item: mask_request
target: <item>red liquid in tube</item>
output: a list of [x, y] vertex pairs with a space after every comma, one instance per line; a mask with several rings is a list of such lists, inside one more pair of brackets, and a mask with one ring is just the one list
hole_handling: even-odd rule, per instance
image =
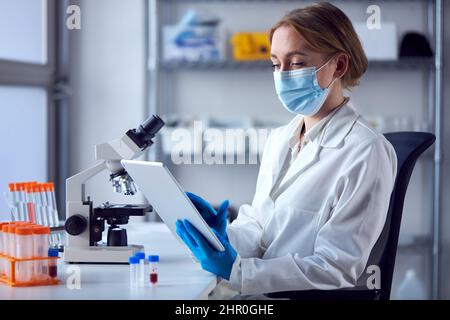
[[150, 283], [152, 284], [156, 284], [158, 280], [158, 274], [156, 273], [150, 273]]

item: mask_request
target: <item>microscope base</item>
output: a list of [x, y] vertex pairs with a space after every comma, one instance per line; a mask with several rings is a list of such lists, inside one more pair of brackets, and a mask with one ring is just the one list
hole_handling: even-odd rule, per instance
[[134, 255], [137, 252], [144, 252], [144, 247], [140, 245], [131, 245], [124, 247], [113, 247], [104, 245], [106, 246], [80, 247], [70, 246], [64, 247], [64, 262], [75, 263], [108, 263], [119, 264], [128, 263], [129, 257]]

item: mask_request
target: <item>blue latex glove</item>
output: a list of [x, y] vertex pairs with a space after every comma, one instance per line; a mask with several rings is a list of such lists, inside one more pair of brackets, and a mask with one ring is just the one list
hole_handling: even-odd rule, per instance
[[208, 240], [203, 237], [195, 227], [186, 220], [182, 221], [178, 220], [176, 223], [176, 232], [189, 248], [200, 263], [203, 269], [223, 278], [229, 280], [233, 264], [236, 258], [237, 254], [235, 250], [228, 241], [221, 236], [213, 228], [213, 230], [225, 249], [222, 253], [216, 250], [209, 244]]
[[186, 192], [186, 194], [202, 216], [209, 226], [215, 230], [220, 235], [225, 238], [227, 238], [226, 232], [229, 201], [227, 200], [223, 201], [219, 208], [217, 212], [212, 206], [212, 205], [202, 198], [190, 192]]

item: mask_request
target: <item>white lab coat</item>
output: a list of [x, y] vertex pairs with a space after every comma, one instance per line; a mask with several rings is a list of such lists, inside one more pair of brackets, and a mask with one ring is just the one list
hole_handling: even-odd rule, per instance
[[275, 200], [269, 195], [289, 149], [288, 141], [301, 119], [298, 115], [286, 126], [273, 130], [266, 143], [252, 205], [242, 205], [237, 218], [227, 229], [228, 238], [239, 255], [233, 266], [228, 286], [244, 295], [260, 294], [270, 292], [317, 289], [334, 289], [354, 286], [364, 271], [371, 251], [383, 228], [396, 175], [397, 159], [393, 147], [381, 134], [369, 127], [367, 123], [354, 109], [350, 103], [340, 108], [327, 123], [319, 135], [302, 149], [288, 171], [280, 187], [285, 189]]

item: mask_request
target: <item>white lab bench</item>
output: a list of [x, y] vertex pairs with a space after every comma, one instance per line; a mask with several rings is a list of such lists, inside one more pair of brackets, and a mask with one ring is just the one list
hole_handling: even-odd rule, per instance
[[[217, 279], [214, 275], [202, 270], [199, 264], [194, 262], [188, 251], [171, 233], [163, 223], [150, 223], [144, 222], [129, 224], [125, 226], [130, 244], [144, 244], [146, 254], [158, 254], [160, 258], [158, 269], [159, 277], [157, 287], [131, 288], [129, 282], [129, 265], [105, 265], [69, 264], [59, 261], [58, 268], [58, 276], [61, 281], [60, 285], [19, 288], [12, 288], [0, 283], [0, 299], [10, 300], [15, 299], [33, 300], [38, 299], [56, 300], [60, 299], [105, 300], [125, 300], [129, 299], [144, 300], [187, 299], [207, 299], [208, 295], [215, 287], [217, 283]], [[70, 289], [66, 284], [66, 279], [73, 279], [74, 271], [69, 270], [71, 266], [80, 267], [80, 289]]]

